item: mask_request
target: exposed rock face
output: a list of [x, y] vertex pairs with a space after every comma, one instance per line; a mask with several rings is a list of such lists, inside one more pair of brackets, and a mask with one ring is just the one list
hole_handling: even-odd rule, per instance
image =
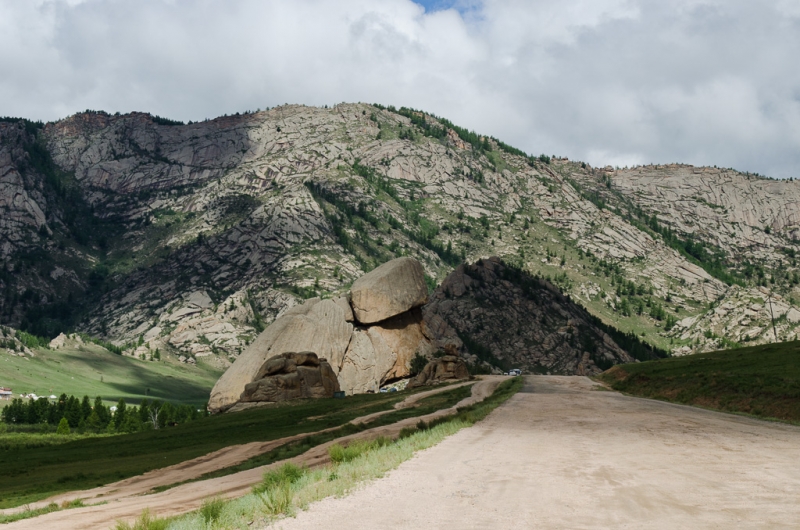
[[11, 355], [16, 355], [22, 357], [28, 356], [35, 357], [34, 352], [24, 345], [21, 341], [16, 338], [16, 330], [11, 329], [4, 326], [0, 326], [0, 352], [4, 352]]
[[[506, 265], [497, 257], [477, 261], [474, 265], [461, 265], [438, 287], [423, 310], [427, 322], [436, 321], [436, 315], [452, 327], [467, 342], [471, 362], [488, 361], [537, 372], [587, 375], [597, 373], [615, 363], [633, 362], [634, 358], [601, 329], [586, 311], [569, 300], [550, 284]], [[450, 333], [443, 327], [441, 333]], [[656, 357], [651, 351], [648, 356]]]
[[259, 371], [254, 381], [246, 385], [240, 397], [240, 402], [275, 402], [301, 398], [318, 398], [333, 397], [334, 393], [339, 391], [339, 385], [335, 374], [326, 360], [318, 358], [316, 354], [309, 352], [293, 353], [289, 352], [273, 357], [266, 361]]
[[385, 381], [405, 377], [410, 374], [411, 361], [417, 353], [424, 356], [430, 356], [436, 349], [435, 343], [423, 334], [422, 312], [418, 307], [409, 311], [368, 327], [359, 326], [354, 329], [352, 338], [339, 373], [339, 379], [342, 389], [348, 394], [376, 391]]
[[351, 302], [356, 319], [363, 324], [369, 324], [382, 321], [424, 304], [427, 300], [428, 293], [421, 264], [417, 260], [410, 258], [399, 258], [383, 264], [354, 282], [351, 291]]
[[362, 328], [356, 328], [353, 332], [352, 338], [339, 372], [338, 377], [341, 389], [348, 395], [369, 392], [376, 392], [383, 381], [385, 374], [389, 372], [395, 364], [396, 359], [394, 355], [389, 355], [379, 356], [374, 347], [371, 339], [367, 330]]
[[421, 372], [408, 383], [408, 388], [437, 384], [443, 382], [463, 379], [467, 379], [469, 376], [468, 368], [464, 360], [454, 355], [445, 355], [429, 362]]
[[340, 364], [349, 342], [353, 327], [345, 319], [345, 312], [339, 305], [330, 300], [312, 299], [301, 305], [291, 308], [264, 331], [239, 357], [218, 381], [212, 390], [208, 406], [210, 411], [217, 412], [224, 411], [238, 401], [246, 385], [256, 380], [266, 361], [278, 355], [291, 352], [308, 351], [327, 359], [336, 367]]
[[368, 328], [368, 334], [379, 357], [387, 357], [389, 352], [393, 353], [394, 363], [383, 379], [392, 379], [406, 376], [412, 359], [416, 353], [426, 356], [433, 352], [433, 346], [422, 333], [422, 313], [420, 309], [415, 309], [399, 315]]

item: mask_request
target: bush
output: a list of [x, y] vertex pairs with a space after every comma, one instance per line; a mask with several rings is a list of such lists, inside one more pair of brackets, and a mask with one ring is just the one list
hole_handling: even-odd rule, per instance
[[411, 375], [416, 375], [423, 371], [428, 362], [427, 358], [423, 356], [417, 352], [411, 362], [410, 371]]

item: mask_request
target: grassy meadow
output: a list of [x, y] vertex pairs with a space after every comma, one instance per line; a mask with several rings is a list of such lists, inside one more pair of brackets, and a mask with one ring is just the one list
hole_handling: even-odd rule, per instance
[[[40, 396], [59, 395], [63, 393], [80, 397], [87, 395], [92, 398], [99, 396], [110, 405], [122, 398], [133, 405], [145, 398], [166, 400], [176, 404], [191, 404], [200, 406], [207, 402], [210, 391], [222, 372], [201, 362], [197, 366], [180, 363], [171, 358], [158, 361], [145, 361], [125, 356], [116, 355], [97, 345], [87, 344], [78, 348], [57, 350], [37, 349], [33, 358], [0, 353], [0, 386], [12, 388], [16, 398], [22, 393], [34, 393]], [[0, 400], [0, 407], [7, 403]]]
[[[259, 441], [264, 441], [341, 426], [357, 417], [389, 409], [397, 402], [418, 390], [390, 393], [360, 395], [339, 399], [307, 400], [211, 417], [163, 429], [116, 436], [85, 437], [67, 443], [30, 447], [23, 444], [8, 444], [0, 449], [0, 464], [5, 480], [0, 482], [0, 508], [19, 506], [61, 492], [94, 487], [194, 458], [231, 445]], [[395, 411], [377, 419], [363, 428], [424, 414], [452, 405], [470, 393], [468, 388], [461, 387], [420, 400], [416, 407]], [[263, 461], [248, 461], [250, 467], [273, 461], [302, 449], [302, 444], [270, 455]], [[321, 437], [305, 444], [314, 445], [327, 440]]]
[[729, 412], [749, 414], [758, 417], [800, 423], [800, 341], [793, 341], [691, 355], [633, 364], [618, 365], [600, 375], [599, 379], [616, 390], [633, 395], [704, 407]]

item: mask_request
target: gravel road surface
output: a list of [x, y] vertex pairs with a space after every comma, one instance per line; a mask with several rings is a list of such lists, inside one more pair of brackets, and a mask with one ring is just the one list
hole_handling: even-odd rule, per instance
[[800, 528], [800, 428], [601, 391], [586, 377], [528, 376], [524, 389], [483, 421], [422, 452], [383, 478], [364, 486], [345, 498], [322, 500], [295, 517], [277, 522], [272, 529], [407, 529], [592, 528]]

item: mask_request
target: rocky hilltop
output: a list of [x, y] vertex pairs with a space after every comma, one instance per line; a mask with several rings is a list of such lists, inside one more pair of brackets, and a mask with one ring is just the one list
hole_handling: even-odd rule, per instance
[[341, 104], [328, 109], [291, 105], [184, 125], [140, 112], [120, 116], [88, 111], [48, 125], [7, 118], [0, 120], [0, 322], [50, 338], [62, 331], [79, 330], [116, 343], [128, 354], [143, 356], [157, 348], [192, 363], [200, 359], [224, 365], [234, 361], [270, 322], [315, 297], [344, 295], [359, 277], [391, 259], [408, 255], [419, 260], [427, 283], [433, 288], [460, 264], [494, 256], [559, 288], [602, 321], [676, 353], [795, 338], [800, 318], [797, 263], [800, 184], [739, 173], [733, 170], [676, 165], [597, 169], [583, 163], [543, 155], [535, 157], [422, 112], [361, 104]]
[[504, 263], [497, 256], [468, 265], [461, 265], [443, 281], [424, 308], [425, 317], [429, 320], [441, 319], [463, 340], [474, 361], [480, 360], [506, 369], [514, 367], [540, 373], [593, 375], [615, 364], [653, 359], [666, 354], [652, 349], [633, 336], [627, 336], [603, 324], [549, 282]]

